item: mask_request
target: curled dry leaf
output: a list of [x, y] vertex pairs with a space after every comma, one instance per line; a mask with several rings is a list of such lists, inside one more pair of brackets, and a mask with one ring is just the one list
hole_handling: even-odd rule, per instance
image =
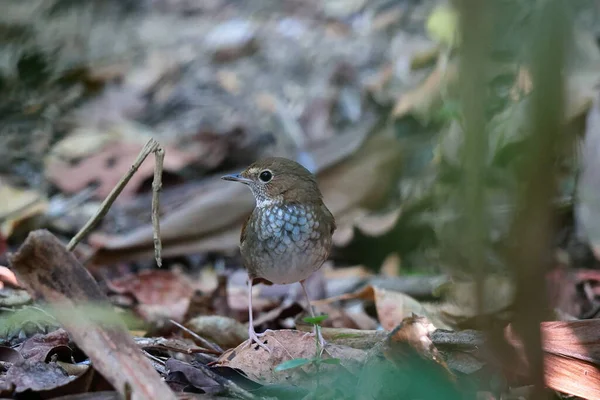
[[356, 209], [351, 213], [345, 214], [343, 220], [337, 221], [340, 226], [333, 235], [334, 244], [339, 247], [344, 247], [350, 244], [354, 236], [355, 228], [364, 234], [373, 237], [378, 237], [390, 231], [396, 224], [401, 214], [400, 208], [383, 213], [370, 212], [365, 209]]
[[[241, 344], [236, 348], [225, 352], [217, 361], [217, 365], [240, 369], [252, 380], [264, 383], [282, 383], [291, 384], [303, 381], [306, 373], [314, 371], [314, 366], [310, 363], [298, 368], [276, 372], [274, 368], [286, 361], [297, 359], [312, 359], [316, 352], [316, 345], [314, 336], [299, 331], [289, 330], [280, 330], [276, 331], [266, 331], [262, 338], [273, 352], [269, 353], [257, 345], [249, 346], [247, 341]], [[366, 356], [366, 352], [364, 351], [336, 345], [328, 344], [323, 354], [323, 359], [334, 358], [340, 358], [342, 366], [354, 370], [360, 367]], [[336, 368], [332, 365], [321, 365], [322, 372], [328, 368]]]
[[190, 386], [200, 390], [205, 393], [211, 394], [215, 394], [223, 391], [220, 385], [209, 377], [204, 374], [202, 370], [194, 367], [191, 365], [175, 359], [168, 359], [165, 365], [169, 374], [167, 375], [166, 381], [175, 392], [189, 391]]
[[420, 317], [414, 314], [412, 316], [405, 318], [399, 326], [390, 335], [384, 347], [383, 353], [387, 359], [397, 365], [401, 364], [405, 362], [407, 345], [424, 358], [435, 362], [446, 371], [450, 378], [454, 380], [454, 375], [450, 370], [436, 348], [429, 336], [437, 329], [424, 317]]
[[68, 333], [63, 329], [58, 329], [58, 330], [45, 334], [37, 334], [27, 340], [21, 345], [19, 350], [21, 354], [25, 359], [40, 362], [48, 362], [51, 356], [55, 354], [63, 361], [69, 361], [71, 357], [72, 352], [68, 345], [70, 341]]
[[391, 331], [402, 322], [405, 318], [410, 317], [413, 313], [419, 315], [426, 316], [434, 325], [437, 329], [449, 329], [449, 326], [440, 319], [437, 315], [426, 308], [419, 302], [413, 298], [402, 293], [384, 289], [375, 286], [369, 285], [356, 292], [335, 297], [319, 301], [313, 301], [313, 304], [328, 304], [336, 301], [358, 299], [371, 301], [375, 302], [377, 312], [380, 323], [385, 330]]
[[4, 242], [2, 238], [9, 238], [18, 226], [31, 218], [44, 213], [48, 207], [48, 203], [42, 194], [34, 190], [23, 189], [12, 186], [0, 177], [0, 242]]
[[413, 314], [424, 316], [437, 328], [442, 329], [449, 329], [448, 325], [441, 321], [439, 317], [426, 308], [416, 300], [411, 297], [399, 292], [395, 292], [375, 287], [373, 287], [377, 313], [381, 324], [383, 328], [390, 331], [400, 324], [405, 318], [409, 317]]

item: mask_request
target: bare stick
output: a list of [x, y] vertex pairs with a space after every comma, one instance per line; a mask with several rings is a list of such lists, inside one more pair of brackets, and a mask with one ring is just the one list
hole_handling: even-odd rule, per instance
[[170, 322], [181, 329], [185, 331], [192, 336], [198, 340], [205, 348], [213, 350], [222, 355], [223, 351], [216, 343], [212, 343], [205, 339], [200, 336], [194, 332], [182, 325], [171, 319]]
[[11, 266], [20, 281], [35, 300], [49, 303], [55, 317], [69, 333], [73, 340], [87, 355], [93, 363], [95, 369], [125, 398], [136, 400], [177, 400], [175, 396], [165, 382], [161, 380], [150, 361], [144, 356], [129, 333], [125, 324], [112, 311], [109, 300], [91, 275], [54, 235], [47, 231], [39, 230], [30, 233], [27, 239], [15, 254], [10, 257]]
[[152, 187], [153, 192], [152, 195], [152, 215], [153, 237], [155, 257], [158, 267], [162, 267], [162, 260], [161, 256], [162, 246], [160, 238], [159, 209], [159, 195], [162, 188], [162, 177], [164, 157], [165, 153], [163, 148], [158, 147], [154, 153], [155, 157], [155, 162], [154, 175]]
[[160, 147], [159, 143], [154, 139], [150, 139], [145, 145], [134, 162], [129, 170], [120, 180], [102, 203], [96, 213], [85, 225], [71, 240], [67, 246], [68, 251], [73, 251], [74, 249], [81, 240], [95, 228], [98, 223], [106, 214], [123, 189], [149, 154], [157, 151]]

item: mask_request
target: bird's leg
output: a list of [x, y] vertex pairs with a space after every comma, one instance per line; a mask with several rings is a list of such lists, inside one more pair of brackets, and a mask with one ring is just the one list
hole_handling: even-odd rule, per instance
[[[326, 343], [322, 335], [320, 327], [314, 323], [313, 328], [313, 335], [317, 335], [320, 345], [321, 351], [323, 350]], [[305, 281], [303, 279], [300, 283], [304, 292], [306, 299], [308, 308], [310, 312], [311, 317], [315, 318], [315, 314], [305, 285]]]
[[248, 278], [248, 291], [249, 313], [248, 331], [249, 337], [249, 344], [251, 347], [254, 341], [257, 344], [271, 354], [271, 350], [267, 347], [265, 343], [259, 339], [259, 335], [255, 331], [253, 324], [253, 317], [252, 298], [252, 294], [253, 278]]

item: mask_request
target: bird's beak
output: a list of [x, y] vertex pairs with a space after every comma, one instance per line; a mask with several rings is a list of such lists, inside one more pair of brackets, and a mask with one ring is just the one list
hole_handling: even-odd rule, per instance
[[230, 174], [228, 175], [222, 176], [221, 179], [229, 181], [242, 182], [240, 183], [248, 184], [252, 182], [251, 180], [243, 177], [239, 174]]

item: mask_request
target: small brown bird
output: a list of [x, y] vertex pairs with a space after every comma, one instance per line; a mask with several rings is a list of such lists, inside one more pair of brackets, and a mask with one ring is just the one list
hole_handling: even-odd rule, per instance
[[[256, 200], [256, 206], [242, 227], [240, 242], [240, 249], [244, 265], [249, 275], [248, 287], [249, 309], [249, 332], [250, 344], [255, 342], [268, 351], [271, 351], [259, 338], [254, 329], [253, 322], [251, 288], [256, 279], [267, 283], [284, 284], [300, 282], [306, 297], [311, 315], [315, 316], [303, 281], [313, 272], [320, 268], [329, 255], [332, 243], [332, 235], [336, 227], [334, 217], [323, 202], [321, 193], [314, 176], [305, 168], [296, 162], [284, 158], [274, 157], [258, 161], [239, 174], [227, 175], [221, 179], [244, 183], [249, 186]], [[315, 330], [323, 347], [324, 342], [319, 329]]]

